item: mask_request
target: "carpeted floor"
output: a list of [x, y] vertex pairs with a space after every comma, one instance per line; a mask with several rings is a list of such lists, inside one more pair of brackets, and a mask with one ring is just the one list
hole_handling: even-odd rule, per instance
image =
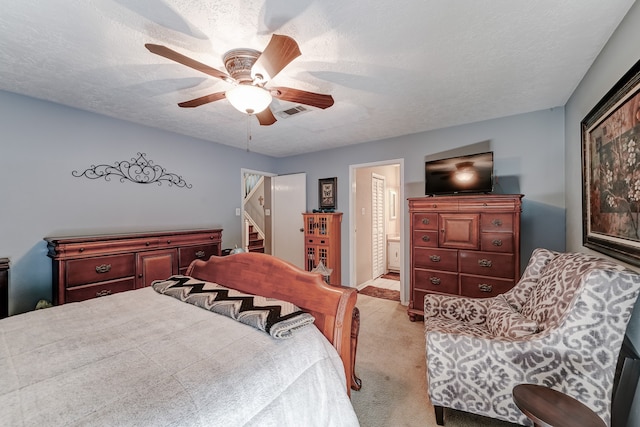
[[400, 274], [395, 272], [389, 272], [387, 273], [382, 275], [381, 277], [386, 279], [395, 280], [400, 280]]
[[[361, 325], [356, 358], [356, 372], [363, 382], [361, 391], [351, 391], [351, 400], [362, 427], [421, 426], [431, 427], [436, 425], [434, 413], [427, 394], [426, 382], [425, 344], [422, 321], [411, 322], [406, 312], [406, 307], [397, 302], [365, 295], [359, 292], [357, 305], [360, 311]], [[517, 425], [458, 411], [445, 409], [445, 427], [513, 427]]]

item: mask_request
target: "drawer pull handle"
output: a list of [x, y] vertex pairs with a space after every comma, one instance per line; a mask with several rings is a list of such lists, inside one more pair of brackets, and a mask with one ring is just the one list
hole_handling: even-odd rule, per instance
[[491, 267], [492, 265], [492, 261], [490, 260], [485, 259], [481, 259], [479, 260], [478, 261], [478, 265], [482, 267]]
[[441, 279], [437, 277], [432, 277], [431, 276], [430, 281], [433, 285], [440, 285], [441, 283]]
[[488, 284], [478, 284], [478, 289], [482, 292], [488, 293], [492, 292], [492, 285]]
[[427, 225], [430, 223], [430, 219], [428, 218], [423, 218], [422, 220], [422, 224]]
[[95, 269], [96, 273], [100, 274], [109, 272], [111, 269], [111, 264], [103, 264], [95, 267]]
[[106, 296], [111, 294], [111, 290], [102, 290], [97, 292], [96, 293], [96, 297], [101, 297]]
[[150, 246], [150, 242], [146, 242], [145, 244], [146, 246]]
[[201, 258], [205, 257], [205, 251], [200, 250], [200, 251], [195, 252], [196, 259], [197, 258]]
[[495, 239], [492, 241], [492, 245], [498, 247], [502, 246], [502, 244], [503, 244], [501, 239]]
[[431, 261], [434, 262], [440, 262], [441, 258], [440, 256], [436, 255], [431, 255], [430, 258]]
[[492, 222], [492, 224], [497, 227], [503, 226], [501, 225], [503, 224], [501, 220], [496, 218], [496, 220], [495, 218]]
[[171, 244], [171, 240], [167, 240], [167, 244]]
[[421, 237], [422, 241], [426, 242], [430, 241], [430, 237], [428, 235], [424, 235]]
[[79, 252], [84, 252], [85, 249], [82, 247], [80, 249], [79, 247]]

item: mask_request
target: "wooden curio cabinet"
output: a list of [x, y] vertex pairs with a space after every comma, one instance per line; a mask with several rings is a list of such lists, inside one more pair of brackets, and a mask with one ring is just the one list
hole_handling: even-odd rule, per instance
[[410, 298], [408, 312], [412, 321], [423, 314], [424, 295], [430, 293], [461, 295], [476, 298], [492, 297], [511, 289], [520, 277], [520, 235], [521, 195], [489, 195], [484, 194], [409, 198], [409, 209], [411, 224]]
[[311, 271], [322, 261], [325, 267], [332, 270], [327, 283], [333, 285], [341, 285], [341, 256], [340, 252], [341, 244], [341, 229], [342, 213], [303, 213], [304, 222], [305, 246], [305, 270]]

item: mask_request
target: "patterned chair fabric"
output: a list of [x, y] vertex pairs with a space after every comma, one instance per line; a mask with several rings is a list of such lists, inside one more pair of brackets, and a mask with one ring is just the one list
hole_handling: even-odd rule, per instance
[[640, 290], [640, 275], [610, 261], [579, 253], [558, 253], [543, 249], [535, 249], [519, 283], [509, 291], [496, 297], [484, 299], [428, 294], [424, 302], [428, 392], [438, 420], [442, 406], [525, 425], [532, 425], [512, 401], [512, 388], [521, 383], [541, 384], [568, 394], [591, 408], [609, 425], [611, 400], [617, 359], [632, 310]]

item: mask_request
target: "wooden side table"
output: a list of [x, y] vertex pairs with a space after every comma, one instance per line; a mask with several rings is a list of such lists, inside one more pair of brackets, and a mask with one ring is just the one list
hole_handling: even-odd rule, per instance
[[0, 318], [4, 318], [8, 316], [8, 282], [9, 258], [0, 258]]
[[535, 427], [606, 427], [604, 421], [594, 412], [586, 406], [572, 397], [553, 389], [544, 386], [532, 384], [520, 384], [513, 388], [513, 399], [518, 408], [533, 422]]

